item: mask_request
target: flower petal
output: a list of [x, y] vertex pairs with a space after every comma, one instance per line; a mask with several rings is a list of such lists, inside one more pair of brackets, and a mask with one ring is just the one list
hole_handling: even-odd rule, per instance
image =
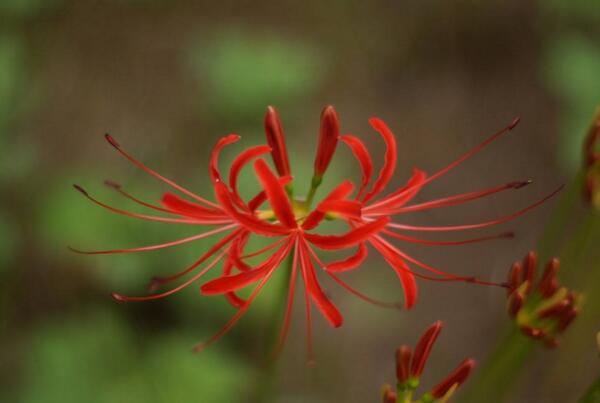
[[221, 294], [237, 290], [261, 279], [273, 269], [280, 264], [280, 263], [290, 250], [291, 244], [292, 243], [288, 242], [286, 244], [254, 269], [242, 272], [235, 275], [225, 276], [217, 278], [202, 285], [200, 289], [203, 295], [210, 295]]
[[319, 248], [327, 250], [341, 249], [352, 246], [365, 240], [383, 229], [389, 221], [389, 217], [383, 217], [358, 227], [354, 228], [342, 235], [322, 235], [305, 233], [304, 236], [308, 241]]
[[369, 182], [373, 172], [373, 163], [367, 148], [360, 139], [352, 135], [345, 135], [340, 137], [340, 140], [349, 146], [356, 159], [357, 159], [361, 167], [362, 175], [362, 181], [357, 195], [357, 199], [361, 197], [365, 189]]
[[222, 219], [228, 216], [221, 211], [213, 209], [207, 208], [196, 203], [191, 202], [180, 197], [170, 192], [165, 192], [161, 199], [161, 204], [166, 208], [180, 215], [196, 218], [205, 219], [218, 218]]
[[400, 280], [403, 289], [406, 309], [410, 309], [416, 301], [417, 297], [417, 285], [413, 273], [403, 260], [392, 250], [377, 239], [370, 239], [371, 244], [380, 252], [389, 265], [393, 268]]
[[267, 153], [271, 151], [271, 147], [264, 145], [260, 145], [258, 146], [250, 147], [237, 156], [232, 163], [230, 168], [229, 177], [229, 183], [235, 198], [241, 200], [238, 192], [237, 185], [238, 177], [241, 169], [253, 159], [263, 154]]
[[318, 207], [318, 209], [326, 213], [330, 212], [333, 213], [337, 213], [347, 217], [356, 219], [360, 219], [362, 215], [362, 203], [357, 201], [351, 200], [332, 200], [330, 201], [323, 201]]
[[221, 151], [224, 146], [231, 144], [238, 141], [241, 137], [235, 134], [230, 134], [220, 139], [217, 143], [213, 149], [211, 153], [209, 165], [209, 171], [213, 182], [222, 180], [218, 168], [218, 158]]
[[315, 273], [315, 269], [308, 251], [309, 246], [303, 240], [300, 246], [301, 250], [300, 258], [301, 268], [303, 271], [307, 289], [318, 308], [333, 327], [340, 327], [343, 323], [343, 318], [339, 311], [331, 301], [327, 297], [322, 290], [319, 284]]
[[289, 229], [277, 224], [270, 224], [259, 219], [251, 214], [240, 212], [234, 206], [231, 195], [225, 184], [221, 182], [217, 182], [214, 184], [215, 190], [215, 194], [221, 205], [228, 214], [242, 225], [252, 231], [258, 234], [269, 236], [283, 235], [289, 233]]
[[333, 272], [339, 272], [351, 270], [359, 266], [364, 260], [367, 257], [368, 251], [364, 243], [360, 243], [358, 249], [356, 253], [343, 260], [334, 261], [326, 265], [326, 270]]
[[367, 207], [368, 210], [391, 209], [396, 209], [401, 207], [415, 197], [424, 185], [426, 178], [425, 172], [417, 168], [413, 168], [413, 173], [404, 186], [403, 186], [391, 194], [387, 196], [382, 200]]
[[255, 171], [265, 191], [266, 195], [270, 202], [276, 216], [283, 225], [289, 228], [296, 228], [297, 226], [295, 216], [290, 201], [284, 188], [263, 159], [259, 159], [254, 164]]
[[[352, 182], [348, 180], [345, 180], [332, 191], [325, 197], [321, 203], [328, 201], [342, 199], [346, 197], [354, 190], [354, 186]], [[310, 213], [307, 217], [303, 223], [302, 228], [306, 230], [310, 230], [315, 228], [325, 217], [325, 213], [319, 210], [319, 205], [317, 208]]]
[[369, 121], [373, 128], [381, 134], [386, 144], [385, 160], [378, 177], [374, 184], [372, 189], [365, 195], [363, 201], [366, 202], [381, 192], [392, 178], [396, 166], [397, 156], [397, 147], [394, 135], [384, 122], [377, 118], [371, 118]]

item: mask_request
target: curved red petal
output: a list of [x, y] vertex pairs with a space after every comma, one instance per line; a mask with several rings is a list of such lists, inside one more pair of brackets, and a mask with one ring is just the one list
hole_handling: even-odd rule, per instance
[[285, 142], [285, 137], [277, 110], [273, 106], [268, 106], [266, 115], [265, 116], [265, 129], [267, 141], [271, 148], [271, 155], [275, 166], [280, 176], [289, 175], [291, 174], [288, 155]]
[[305, 233], [304, 235], [305, 239], [321, 249], [330, 250], [339, 249], [349, 247], [361, 242], [380, 231], [386, 226], [389, 221], [389, 217], [383, 217], [358, 227], [354, 228], [342, 235], [322, 235]]
[[404, 186], [387, 196], [379, 202], [367, 207], [369, 210], [384, 209], [395, 209], [403, 206], [416, 196], [424, 185], [426, 178], [425, 172], [417, 168], [413, 168], [413, 173]]
[[314, 171], [316, 176], [322, 176], [326, 170], [331, 160], [336, 149], [340, 131], [339, 124], [339, 120], [336, 112], [333, 106], [328, 106], [323, 109], [321, 116], [320, 133], [318, 147], [314, 165]]
[[405, 308], [410, 309], [416, 301], [417, 297], [417, 287], [414, 275], [410, 269], [403, 260], [392, 250], [387, 247], [377, 239], [371, 239], [370, 242], [382, 255], [389, 265], [393, 268], [400, 280], [403, 289], [405, 301]]
[[230, 168], [229, 177], [229, 183], [235, 198], [239, 198], [237, 187], [238, 177], [240, 172], [242, 168], [255, 158], [263, 154], [267, 153], [271, 151], [271, 147], [264, 145], [259, 145], [247, 149], [237, 156], [232, 163]]
[[257, 269], [243, 272], [238, 274], [220, 277], [203, 284], [200, 288], [202, 294], [207, 295], [214, 295], [227, 293], [244, 287], [263, 278], [269, 271], [270, 267], [262, 267]]
[[356, 253], [343, 260], [334, 261], [326, 265], [326, 270], [333, 272], [339, 272], [351, 270], [359, 266], [364, 260], [367, 257], [368, 251], [364, 243], [360, 243], [358, 249]]
[[[268, 199], [267, 198], [265, 191], [261, 191], [254, 197], [248, 202], [248, 208], [253, 212]], [[293, 176], [283, 176], [279, 178], [279, 181], [282, 186], [286, 186], [288, 184], [293, 180]]]
[[289, 229], [282, 226], [265, 222], [250, 214], [239, 212], [235, 207], [233, 203], [231, 194], [225, 185], [221, 182], [217, 182], [214, 184], [215, 188], [215, 194], [221, 205], [224, 209], [232, 218], [251, 231], [262, 235], [271, 236], [281, 235], [289, 233]]
[[333, 213], [337, 213], [347, 217], [356, 219], [360, 219], [362, 215], [362, 203], [357, 201], [351, 200], [331, 200], [329, 201], [323, 201], [318, 207], [318, 209], [325, 213], [329, 212]]
[[217, 278], [202, 285], [200, 289], [203, 295], [210, 295], [221, 294], [237, 290], [261, 279], [279, 264], [287, 254], [289, 252], [291, 243], [289, 241], [275, 253], [256, 268], [252, 270], [245, 271], [236, 275], [225, 276]]
[[204, 219], [219, 218], [224, 218], [228, 216], [222, 212], [224, 211], [207, 208], [196, 203], [191, 202], [180, 197], [170, 192], [165, 192], [161, 199], [161, 204], [166, 208], [178, 214], [191, 217]]
[[254, 164], [255, 171], [265, 191], [266, 195], [270, 202], [276, 216], [283, 225], [289, 228], [296, 228], [297, 226], [295, 216], [290, 201], [284, 188], [263, 159], [259, 159]]
[[343, 323], [343, 318], [339, 311], [324, 293], [321, 288], [317, 279], [314, 266], [308, 251], [309, 246], [307, 246], [304, 240], [300, 247], [301, 249], [301, 253], [300, 257], [301, 267], [305, 274], [306, 287], [312, 298], [318, 308], [333, 327], [340, 327]]
[[220, 174], [218, 168], [218, 158], [221, 151], [224, 146], [231, 144], [238, 141], [241, 137], [235, 134], [230, 134], [220, 139], [217, 143], [213, 149], [211, 153], [209, 165], [209, 171], [213, 182], [221, 180]]
[[[326, 196], [321, 203], [326, 201], [342, 199], [346, 197], [354, 190], [354, 186], [352, 182], [348, 180], [345, 180]], [[319, 205], [317, 208], [311, 212], [303, 223], [302, 228], [306, 230], [310, 230], [315, 228], [325, 217], [325, 213], [319, 210]]]
[[349, 146], [353, 154], [361, 166], [362, 176], [361, 186], [357, 195], [357, 199], [361, 197], [367, 186], [373, 173], [373, 163], [367, 148], [360, 139], [352, 135], [345, 135], [340, 137], [340, 140]]
[[392, 178], [396, 166], [397, 158], [397, 147], [394, 135], [384, 122], [377, 118], [371, 118], [369, 121], [372, 126], [384, 139], [386, 146], [385, 159], [384, 164], [380, 171], [379, 175], [372, 188], [364, 197], [363, 201], [366, 202], [381, 192]]

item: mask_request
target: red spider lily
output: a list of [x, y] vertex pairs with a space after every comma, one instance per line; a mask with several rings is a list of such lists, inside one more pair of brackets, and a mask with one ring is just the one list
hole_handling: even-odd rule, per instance
[[[420, 378], [424, 369], [434, 344], [442, 329], [443, 325], [441, 321], [437, 321], [428, 328], [420, 338], [412, 353], [410, 347], [403, 345], [396, 350], [396, 373], [397, 387], [395, 391], [388, 385], [384, 385], [383, 392], [383, 403], [400, 402], [413, 402], [413, 396], [420, 383]], [[437, 385], [419, 399], [418, 402], [445, 402], [449, 399], [456, 389], [466, 381], [476, 362], [471, 359], [465, 359], [460, 365]]]
[[[312, 232], [326, 216], [318, 210], [308, 212], [309, 207], [306, 202], [292, 199], [286, 188], [292, 180], [283, 132], [277, 111], [269, 106], [265, 120], [268, 145], [253, 146], [243, 151], [231, 163], [227, 183], [223, 178], [218, 167], [219, 154], [223, 148], [238, 141], [240, 137], [233, 134], [221, 138], [213, 149], [209, 163], [209, 174], [213, 184], [216, 201], [211, 201], [192, 192], [157, 173], [129, 154], [108, 134], [105, 139], [124, 157], [138, 167], [168, 185], [180, 194], [166, 192], [158, 205], [143, 201], [128, 193], [118, 184], [109, 181], [105, 183], [130, 200], [164, 215], [143, 215], [112, 207], [93, 197], [77, 184], [75, 188], [97, 205], [120, 214], [145, 220], [192, 225], [210, 225], [211, 229], [196, 235], [160, 244], [127, 249], [119, 249], [88, 252], [72, 249], [77, 252], [87, 254], [133, 253], [162, 249], [221, 234], [222, 238], [187, 268], [167, 277], [154, 277], [149, 285], [150, 295], [128, 296], [115, 293], [112, 297], [119, 301], [140, 301], [155, 300], [174, 294], [195, 282], [222, 262], [222, 275], [201, 285], [200, 290], [203, 295], [223, 295], [238, 310], [221, 329], [206, 341], [195, 346], [194, 350], [199, 351], [223, 336], [245, 313], [282, 262], [289, 257], [291, 262], [288, 297], [281, 333], [276, 351], [280, 350], [287, 335], [294, 298], [296, 280], [299, 271], [304, 283], [309, 352], [312, 356], [311, 325], [311, 304], [315, 305], [333, 327], [342, 326], [342, 315], [325, 294], [318, 281], [315, 262], [323, 266], [313, 248], [336, 250], [355, 246], [382, 230], [389, 221], [388, 217], [380, 217], [360, 225], [353, 225], [347, 232], [336, 235], [322, 235]], [[315, 176], [321, 178], [335, 151], [339, 129], [337, 117], [332, 107], [326, 107], [322, 115], [320, 140], [315, 165]], [[252, 161], [256, 176], [262, 188], [253, 198], [247, 201], [242, 198], [237, 189], [239, 172]], [[384, 306], [396, 306], [371, 299], [344, 282], [332, 271], [326, 271], [329, 276], [348, 291], [367, 301]], [[274, 241], [262, 249], [250, 253], [245, 250], [251, 236], [266, 237]], [[344, 181], [325, 200], [332, 200], [346, 196], [355, 188], [350, 181]], [[264, 255], [270, 252], [259, 265], [252, 266], [245, 262], [247, 258]], [[261, 156], [270, 152], [279, 177], [275, 174]], [[246, 300], [235, 292], [250, 285], [256, 285]], [[157, 292], [159, 288], [179, 280], [179, 284], [165, 291]], [[260, 209], [267, 201], [272, 209]], [[313, 181], [313, 193], [317, 186]]]
[[[504, 134], [515, 128], [519, 121], [518, 119], [445, 167], [429, 176], [421, 170], [415, 168], [412, 177], [401, 187], [382, 197], [379, 197], [390, 181], [395, 171], [397, 159], [397, 147], [394, 135], [384, 122], [376, 118], [372, 118], [369, 123], [382, 137], [387, 147], [382, 168], [372, 186], [368, 189], [373, 170], [373, 163], [367, 148], [359, 138], [353, 135], [343, 135], [339, 139], [348, 146], [359, 163], [362, 171], [361, 185], [355, 197], [351, 199], [341, 194], [331, 195], [319, 204], [317, 210], [324, 216], [328, 214], [343, 218], [354, 228], [384, 217], [393, 218], [402, 214], [450, 206], [468, 202], [509, 189], [519, 189], [532, 182], [528, 180], [512, 182], [476, 191], [468, 192], [420, 203], [409, 204], [423, 187], [444, 175], [477, 153], [486, 146]], [[406, 232], [451, 232], [484, 228], [509, 221], [518, 217], [540, 205], [560, 191], [561, 187], [547, 196], [524, 208], [509, 215], [478, 223], [449, 226], [415, 226], [390, 221], [380, 231], [369, 236], [366, 242], [379, 252], [396, 273], [403, 287], [406, 308], [411, 308], [417, 299], [417, 288], [415, 277], [438, 281], [462, 281], [488, 285], [506, 286], [471, 277], [454, 275], [422, 262], [407, 254], [390, 242], [389, 237], [400, 241], [428, 245], [460, 245], [513, 236], [511, 232], [460, 240], [444, 241], [436, 241], [408, 236]], [[346, 260], [327, 265], [328, 270], [333, 271], [349, 270], [358, 267], [367, 255], [366, 243], [359, 243], [357, 252]]]

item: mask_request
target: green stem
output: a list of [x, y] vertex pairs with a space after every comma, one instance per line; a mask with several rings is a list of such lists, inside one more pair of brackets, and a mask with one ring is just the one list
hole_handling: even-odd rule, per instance
[[579, 400], [579, 403], [600, 403], [600, 378], [598, 378], [590, 387], [587, 391], [585, 395]]
[[553, 252], [557, 248], [561, 235], [564, 236], [565, 230], [572, 218], [572, 213], [577, 204], [580, 200], [580, 196], [585, 176], [583, 170], [580, 170], [572, 181], [568, 184], [561, 197], [546, 227], [538, 244], [538, 255], [541, 261], [546, 261], [557, 254]]
[[514, 384], [519, 372], [528, 356], [533, 352], [532, 347], [535, 342], [527, 338], [514, 326], [503, 338], [497, 346], [494, 352], [486, 361], [483, 368], [475, 372], [473, 380], [467, 385], [471, 385], [465, 391], [460, 400], [463, 403], [480, 403], [492, 398], [496, 402], [501, 402], [505, 394], [510, 390], [510, 386]]
[[306, 209], [310, 209], [313, 200], [316, 193], [317, 188], [319, 187], [322, 182], [322, 176], [317, 176], [316, 174], [312, 177], [311, 184], [308, 194], [306, 198]]

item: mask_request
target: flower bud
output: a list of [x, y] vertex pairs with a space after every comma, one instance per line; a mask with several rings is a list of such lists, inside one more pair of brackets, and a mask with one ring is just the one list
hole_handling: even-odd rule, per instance
[[285, 142], [285, 137], [277, 110], [273, 106], [268, 106], [265, 118], [265, 130], [268, 144], [271, 148], [271, 155], [276, 169], [280, 176], [286, 176], [290, 175], [290, 168], [288, 155]]

